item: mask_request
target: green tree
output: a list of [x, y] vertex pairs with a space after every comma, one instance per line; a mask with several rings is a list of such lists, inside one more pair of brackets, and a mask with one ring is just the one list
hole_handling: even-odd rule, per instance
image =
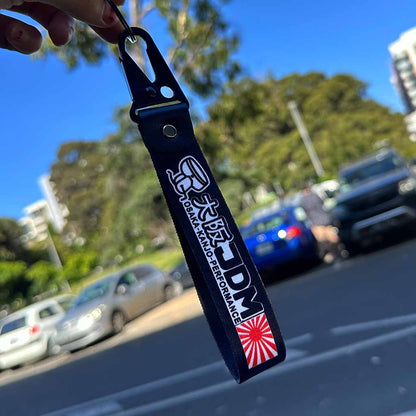
[[21, 238], [23, 230], [15, 220], [1, 217], [0, 222], [0, 301], [9, 303], [18, 298], [28, 300], [35, 292], [39, 293], [45, 289], [44, 280], [47, 277], [41, 273], [37, 275], [41, 278], [35, 281], [33, 277], [31, 270], [40, 270], [37, 265], [43, 264], [47, 264], [53, 267], [50, 263], [44, 260], [47, 256], [45, 250], [41, 247], [26, 248], [22, 243]]
[[[209, 108], [209, 119], [196, 127], [196, 134], [234, 214], [239, 215], [242, 206], [241, 199], [244, 192], [253, 190], [260, 184], [272, 185], [279, 181], [286, 191], [300, 188], [306, 179], [312, 178], [315, 174], [308, 155], [292, 120], [287, 105], [290, 100], [296, 100], [303, 115], [316, 149], [328, 176], [335, 176], [340, 165], [373, 151], [373, 144], [388, 137], [394, 146], [406, 156], [410, 156], [412, 152], [401, 114], [395, 113], [366, 97], [366, 85], [352, 76], [343, 74], [328, 77], [320, 73], [295, 74], [279, 79], [270, 77], [262, 81], [247, 78], [229, 83], [222, 94]], [[133, 258], [143, 247], [150, 248], [153, 241], [175, 244], [173, 228], [149, 155], [141, 140], [137, 140], [137, 129], [129, 120], [126, 110], [121, 109], [116, 116], [119, 126], [117, 133], [110, 135], [101, 142], [75, 142], [64, 145], [52, 170], [52, 178], [56, 183], [59, 195], [71, 211], [66, 232], [75, 231], [86, 238], [84, 249], [99, 253], [99, 263], [107, 264]], [[72, 278], [82, 275], [76, 271]]]
[[[156, 13], [165, 22], [167, 31], [170, 36], [170, 44], [167, 54], [168, 63], [172, 66], [177, 76], [198, 94], [205, 96], [218, 89], [225, 77], [234, 77], [239, 71], [239, 65], [229, 58], [238, 46], [238, 37], [230, 31], [229, 27], [221, 15], [221, 7], [230, 0], [129, 0], [127, 4], [128, 8], [128, 18], [132, 26], [146, 27], [146, 17], [151, 13]], [[55, 48], [51, 42], [45, 43], [40, 56], [44, 56], [50, 53], [54, 53], [64, 61], [70, 68], [74, 68], [82, 61], [92, 64], [98, 63], [110, 53], [114, 52], [114, 47], [108, 45], [97, 36], [87, 25], [77, 22], [74, 39], [64, 48]], [[145, 66], [144, 61], [143, 46], [140, 42], [139, 48], [132, 52], [141, 66]]]
[[66, 228], [66, 234], [70, 240], [75, 240], [75, 238], [86, 238], [92, 234], [98, 232], [99, 220], [106, 200], [105, 196], [106, 178], [105, 169], [106, 159], [100, 142], [85, 142], [79, 141], [77, 142], [68, 142], [61, 146], [58, 152], [58, 159], [51, 169], [51, 180], [56, 186], [57, 193], [60, 200], [68, 207], [70, 214]]
[[[53, 165], [51, 178], [55, 185], [61, 202], [66, 204], [70, 212], [64, 235], [65, 244], [76, 251], [76, 246], [80, 241], [85, 249], [99, 252], [101, 262], [110, 263], [120, 256], [125, 259], [137, 255], [136, 248], [148, 243], [155, 239], [169, 241], [173, 230], [150, 158], [138, 134], [137, 128], [129, 119], [127, 107], [122, 107], [116, 115], [120, 131], [109, 136], [102, 142], [73, 142], [63, 145], [59, 151], [57, 162]], [[238, 45], [238, 37], [233, 34], [221, 14], [221, 8], [229, 0], [128, 0], [127, 15], [131, 25], [144, 27], [149, 13], [156, 13], [166, 24], [165, 28], [170, 36], [170, 45], [165, 55], [176, 76], [197, 94], [207, 96], [216, 92], [225, 80], [233, 78], [239, 71], [239, 65], [231, 58]], [[82, 61], [92, 64], [97, 63], [113, 52], [114, 48], [104, 43], [87, 25], [77, 23], [76, 35], [72, 42], [64, 48], [55, 48], [49, 43], [43, 48], [43, 56], [50, 53], [56, 54], [73, 69]], [[149, 66], [146, 61], [142, 41], [131, 45], [127, 42], [128, 51], [141, 67], [149, 72]], [[63, 260], [68, 261], [71, 256], [67, 250], [59, 250], [66, 253]]]
[[70, 283], [78, 281], [89, 274], [94, 268], [97, 264], [97, 253], [90, 251], [82, 251], [84, 252], [75, 253], [70, 256], [64, 266], [62, 273], [63, 277]]
[[0, 261], [0, 302], [9, 303], [18, 298], [26, 298], [30, 287], [30, 282], [27, 281], [25, 277], [25, 273], [27, 269], [26, 263], [22, 261]]
[[19, 225], [15, 220], [7, 218], [0, 218], [0, 261], [7, 261], [24, 260], [28, 255], [27, 250], [24, 248], [20, 238], [23, 233], [23, 231]]
[[32, 296], [45, 292], [49, 290], [59, 290], [59, 286], [62, 282], [62, 273], [60, 269], [48, 261], [40, 260], [31, 266], [25, 273], [26, 278], [32, 283], [30, 290]]
[[220, 174], [227, 165], [228, 174], [236, 178], [241, 178], [247, 189], [260, 183], [271, 185], [278, 180], [286, 190], [299, 188], [305, 180], [315, 176], [312, 164], [289, 113], [288, 101], [295, 100], [303, 114], [305, 122], [324, 168], [329, 175], [335, 176], [341, 164], [351, 161], [373, 151], [375, 142], [388, 138], [394, 146], [406, 156], [411, 156], [412, 146], [408, 139], [402, 114], [392, 112], [387, 108], [366, 97], [366, 84], [350, 75], [342, 74], [327, 78], [323, 73], [294, 74], [280, 79], [269, 77], [261, 82], [246, 77], [239, 81], [230, 83], [218, 99], [208, 110], [209, 119], [197, 127], [197, 135], [200, 139], [204, 149], [208, 148], [211, 162], [215, 169]]
[[30, 264], [46, 257], [46, 252], [41, 246], [35, 245], [29, 249], [26, 248], [22, 242], [21, 235], [22, 237], [24, 231], [20, 225], [14, 219], [8, 218], [0, 218], [0, 261], [16, 261], [20, 260]]

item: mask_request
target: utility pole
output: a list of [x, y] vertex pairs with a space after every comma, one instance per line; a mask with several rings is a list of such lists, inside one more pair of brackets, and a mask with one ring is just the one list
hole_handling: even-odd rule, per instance
[[59, 268], [62, 269], [63, 266], [60, 258], [53, 240], [48, 229], [47, 232], [47, 249], [50, 259], [51, 263], [52, 263]]
[[304, 124], [300, 113], [297, 107], [297, 103], [294, 101], [290, 101], [288, 105], [289, 110], [305, 146], [310, 158], [316, 173], [319, 178], [324, 174], [324, 171], [318, 156], [317, 155], [308, 132]]
[[[63, 267], [62, 263], [54, 242], [51, 235], [49, 231], [49, 229], [47, 229], [47, 249], [50, 259], [51, 263], [53, 264], [60, 269], [64, 268]], [[71, 293], [71, 288], [67, 280], [65, 278], [62, 283], [61, 290], [62, 290], [67, 293]]]

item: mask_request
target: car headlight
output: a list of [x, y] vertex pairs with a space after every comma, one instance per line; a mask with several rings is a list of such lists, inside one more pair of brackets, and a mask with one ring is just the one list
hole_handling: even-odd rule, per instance
[[81, 317], [78, 321], [77, 325], [79, 329], [84, 330], [90, 328], [93, 324], [101, 319], [102, 315], [102, 308], [98, 307], [91, 311]]
[[286, 238], [287, 234], [286, 230], [281, 229], [281, 230], [278, 231], [278, 234], [277, 234], [280, 239], [282, 239]]
[[399, 182], [398, 189], [400, 194], [406, 194], [410, 192], [415, 192], [416, 190], [416, 179], [412, 178], [408, 178]]

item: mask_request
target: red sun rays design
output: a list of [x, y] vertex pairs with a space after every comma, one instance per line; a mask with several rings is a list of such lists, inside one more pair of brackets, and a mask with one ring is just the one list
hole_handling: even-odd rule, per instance
[[259, 315], [237, 326], [236, 327], [238, 334], [244, 350], [249, 368], [252, 368], [278, 355], [277, 349], [273, 335], [270, 328], [266, 317], [264, 313]]

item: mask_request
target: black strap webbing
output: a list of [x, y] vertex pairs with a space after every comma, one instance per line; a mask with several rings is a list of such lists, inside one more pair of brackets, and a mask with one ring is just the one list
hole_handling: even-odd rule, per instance
[[[141, 111], [139, 130], [152, 158], [161, 185], [203, 308], [213, 334], [229, 370], [239, 383], [285, 359], [285, 348], [279, 328], [264, 287], [243, 240], [194, 136], [191, 122], [186, 105], [180, 105]], [[176, 138], [169, 138], [163, 134], [164, 126], [174, 127], [177, 132]]]
[[[274, 314], [260, 277], [230, 212], [195, 138], [189, 113], [187, 100], [149, 34], [140, 28], [132, 28], [120, 36], [119, 45], [120, 57], [133, 98], [133, 103], [130, 113], [133, 120], [138, 124], [140, 132], [152, 159], [203, 308], [213, 334], [226, 363], [235, 379], [240, 383], [285, 359], [285, 346]], [[146, 51], [156, 76], [151, 82], [126, 51], [125, 43], [128, 36], [140, 36], [146, 43]], [[170, 97], [163, 95], [163, 87], [168, 87], [172, 93]]]

